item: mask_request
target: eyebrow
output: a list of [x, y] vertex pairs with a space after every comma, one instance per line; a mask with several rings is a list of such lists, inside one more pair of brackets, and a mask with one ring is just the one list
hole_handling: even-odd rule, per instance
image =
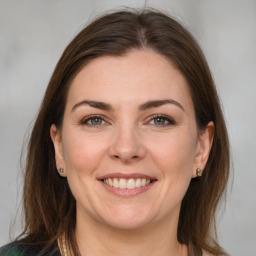
[[181, 110], [185, 111], [184, 107], [178, 102], [172, 99], [167, 99], [163, 100], [157, 100], [149, 101], [139, 106], [139, 110], [144, 111], [148, 109], [155, 108], [155, 107], [159, 107], [166, 104], [173, 104], [180, 108]]
[[84, 100], [74, 105], [71, 111], [72, 112], [77, 108], [82, 105], [89, 105], [90, 107], [97, 108], [103, 110], [109, 111], [113, 111], [113, 109], [111, 105], [103, 102], [101, 102], [88, 100]]
[[[146, 102], [140, 105], [138, 108], [140, 111], [144, 111], [152, 108], [159, 107], [166, 104], [173, 104], [178, 107], [182, 110], [185, 111], [184, 107], [178, 102], [172, 99], [166, 99], [164, 100], [154, 100]], [[102, 102], [89, 100], [84, 100], [74, 105], [71, 111], [72, 112], [77, 108], [82, 105], [88, 105], [91, 107], [103, 110], [109, 111], [113, 111], [113, 107], [110, 104]]]

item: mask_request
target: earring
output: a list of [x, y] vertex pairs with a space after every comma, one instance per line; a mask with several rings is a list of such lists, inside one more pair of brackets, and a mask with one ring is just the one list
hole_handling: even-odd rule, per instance
[[64, 169], [62, 168], [61, 168], [58, 170], [60, 174], [63, 174], [64, 173]]
[[201, 177], [202, 175], [202, 170], [199, 168], [197, 168], [196, 171], [196, 175], [197, 177]]

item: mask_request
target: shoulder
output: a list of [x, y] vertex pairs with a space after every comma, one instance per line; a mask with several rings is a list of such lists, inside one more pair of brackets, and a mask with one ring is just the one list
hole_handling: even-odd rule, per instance
[[25, 255], [25, 251], [24, 253], [21, 247], [17, 244], [15, 243], [11, 243], [9, 244], [8, 244], [0, 248], [0, 256], [21, 256]]
[[21, 241], [15, 241], [0, 248], [0, 256], [44, 256], [48, 255], [55, 256], [60, 256], [60, 253], [58, 249], [56, 247], [55, 249], [53, 248], [44, 249], [44, 248], [37, 245], [33, 245], [27, 244]]

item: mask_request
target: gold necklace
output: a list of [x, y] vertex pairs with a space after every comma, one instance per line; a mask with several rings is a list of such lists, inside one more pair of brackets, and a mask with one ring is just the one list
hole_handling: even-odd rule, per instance
[[65, 233], [63, 233], [58, 239], [57, 241], [58, 243], [59, 248], [61, 255], [62, 256], [72, 256], [70, 252], [69, 246], [67, 241]]

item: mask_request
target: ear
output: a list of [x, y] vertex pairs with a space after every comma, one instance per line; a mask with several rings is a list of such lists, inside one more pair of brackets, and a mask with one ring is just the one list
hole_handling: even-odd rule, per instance
[[212, 121], [208, 123], [205, 129], [206, 130], [201, 131], [198, 137], [196, 152], [195, 158], [194, 161], [193, 175], [191, 176], [195, 177], [197, 176], [196, 171], [197, 168], [201, 169], [203, 171], [205, 167], [211, 150], [214, 134], [214, 124]]
[[[60, 176], [66, 177], [66, 174], [65, 169], [66, 171], [65, 164], [63, 151], [62, 142], [61, 131], [57, 128], [55, 124], [52, 124], [50, 130], [50, 135], [54, 146], [55, 152], [55, 157], [56, 167]], [[58, 171], [62, 168], [63, 172]]]

